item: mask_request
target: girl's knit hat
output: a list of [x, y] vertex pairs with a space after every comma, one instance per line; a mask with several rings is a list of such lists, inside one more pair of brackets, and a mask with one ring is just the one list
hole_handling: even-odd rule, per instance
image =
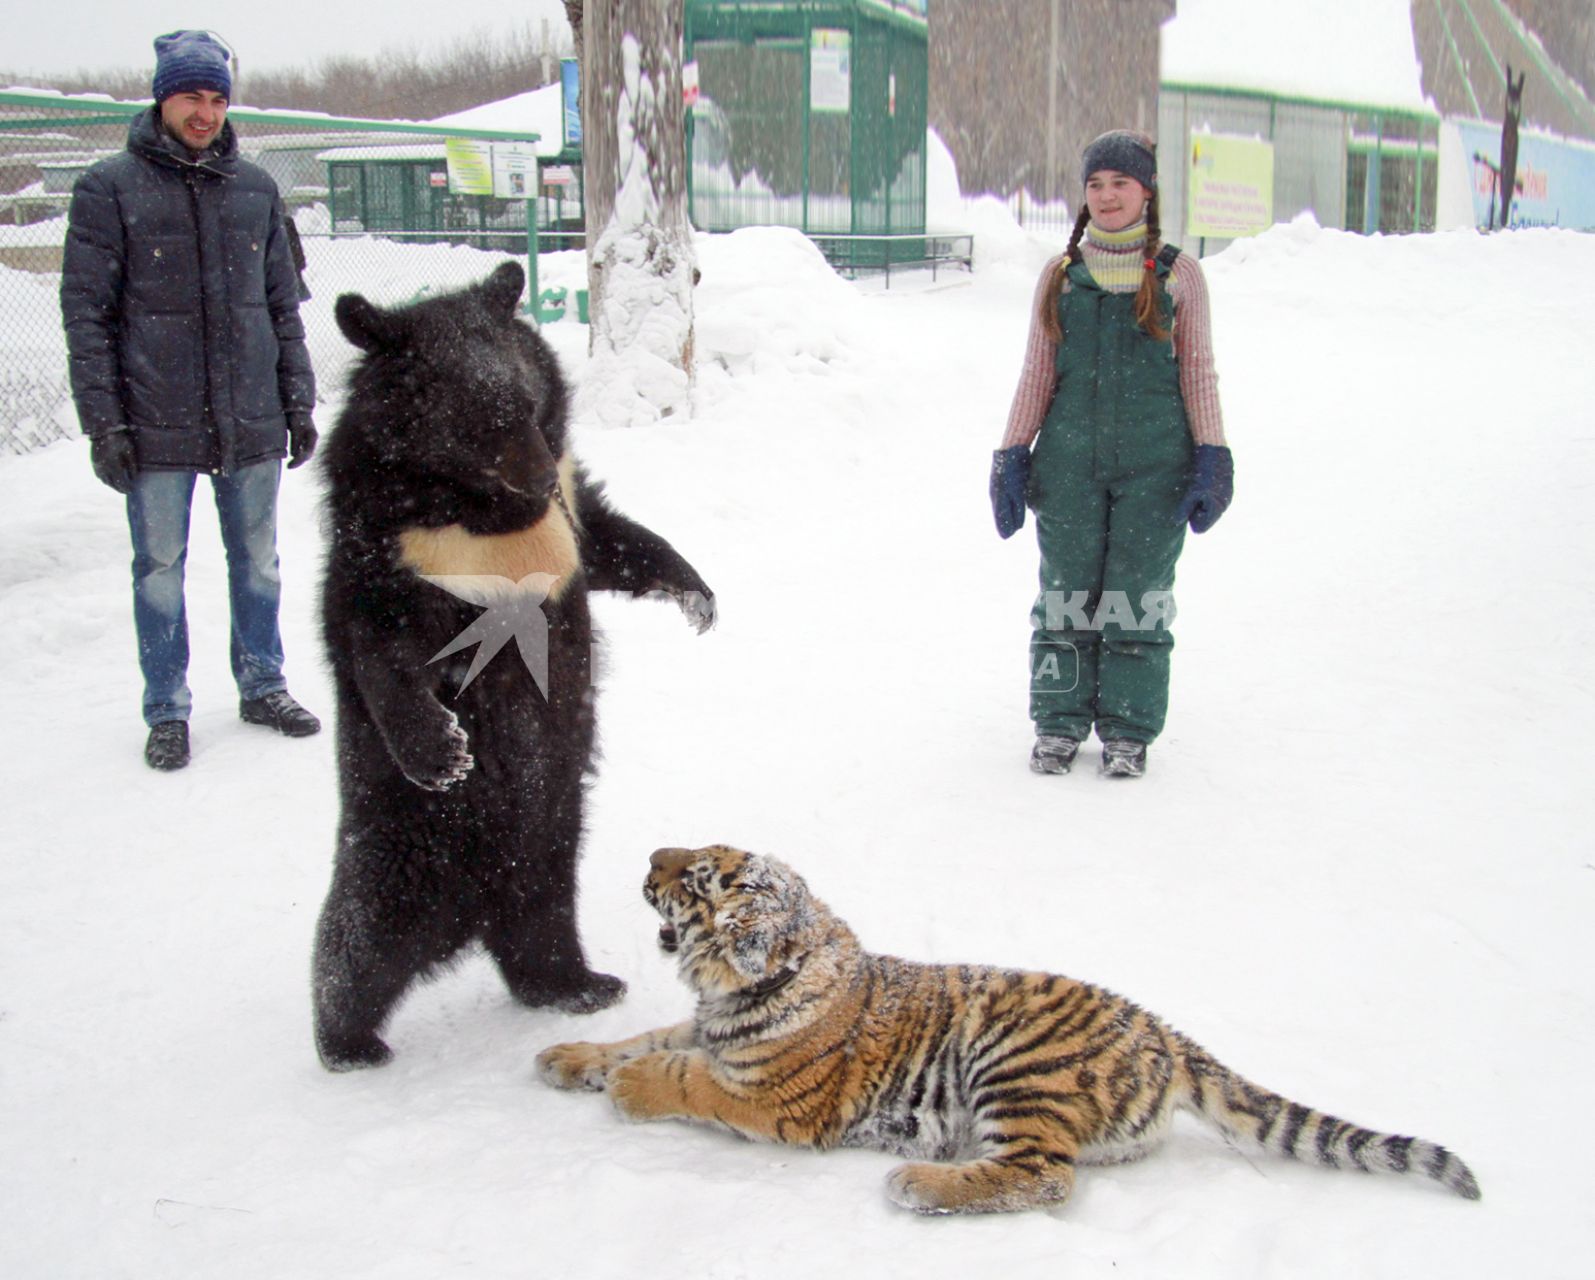
[[228, 50], [208, 32], [200, 30], [181, 30], [155, 38], [154, 43], [157, 61], [152, 83], [152, 93], [157, 105], [175, 93], [199, 90], [210, 90], [230, 99], [232, 86]]
[[1150, 190], [1156, 188], [1156, 168], [1155, 145], [1147, 135], [1131, 130], [1113, 130], [1100, 135], [1084, 149], [1081, 176], [1082, 185], [1088, 181], [1093, 173], [1102, 170], [1113, 170], [1126, 174]]

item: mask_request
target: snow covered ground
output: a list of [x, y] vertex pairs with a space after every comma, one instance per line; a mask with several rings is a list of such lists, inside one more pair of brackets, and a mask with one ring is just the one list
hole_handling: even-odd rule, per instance
[[[1556, 232], [1365, 239], [1298, 223], [1209, 259], [1224, 403], [1239, 476], [1234, 510], [1184, 555], [1171, 723], [1142, 782], [1104, 783], [1089, 758], [1067, 779], [1029, 774], [1025, 647], [1035, 556], [1030, 529], [1006, 544], [993, 534], [984, 485], [1017, 372], [1035, 273], [1050, 247], [1018, 233], [982, 235], [977, 272], [846, 284], [795, 234], [753, 230], [701, 243], [698, 417], [627, 432], [577, 425], [579, 451], [624, 510], [672, 538], [719, 592], [720, 628], [699, 638], [667, 607], [604, 599], [603, 769], [592, 790], [582, 916], [593, 961], [632, 984], [624, 1003], [588, 1020], [518, 1008], [480, 955], [412, 995], [391, 1024], [392, 1066], [336, 1078], [318, 1067], [310, 1039], [308, 957], [337, 815], [330, 733], [295, 743], [238, 723], [228, 671], [223, 562], [202, 491], [190, 561], [194, 764], [173, 776], [143, 766], [122, 508], [91, 476], [81, 440], [0, 463], [0, 700], [10, 797], [0, 812], [0, 1272], [9, 1277], [815, 1276], [1570, 1277], [1589, 1275], [1587, 1073], [1595, 1051], [1595, 855], [1591, 846], [1595, 389], [1581, 282], [1595, 277], [1595, 237]], [[1485, 1196], [1472, 1205], [1418, 1181], [1367, 1178], [1241, 1155], [1192, 1121], [1151, 1161], [1084, 1173], [1075, 1199], [1058, 1213], [927, 1221], [892, 1208], [881, 1193], [891, 1156], [773, 1149], [682, 1126], [628, 1127], [599, 1096], [557, 1094], [533, 1079], [534, 1053], [558, 1039], [620, 1037], [689, 1009], [638, 889], [653, 847], [718, 839], [783, 856], [879, 951], [1063, 970], [1135, 996], [1255, 1080], [1359, 1122], [1445, 1141], [1472, 1164]], [[321, 544], [314, 469], [286, 476], [281, 538], [291, 688], [328, 718], [333, 706], [313, 618]], [[350, 287], [407, 297], [400, 263], [357, 276], [331, 246], [312, 244], [313, 309]], [[315, 349], [333, 423], [346, 355], [325, 335]], [[566, 320], [547, 332], [579, 381], [587, 331]], [[579, 256], [546, 262], [543, 285], [578, 284]], [[438, 248], [452, 262], [459, 280], [486, 274], [484, 255]]]

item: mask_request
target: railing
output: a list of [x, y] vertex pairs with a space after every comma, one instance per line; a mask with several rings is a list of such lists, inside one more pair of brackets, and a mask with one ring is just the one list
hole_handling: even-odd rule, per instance
[[927, 233], [867, 234], [809, 232], [809, 236], [836, 270], [853, 278], [864, 272], [882, 272], [888, 289], [893, 268], [930, 266], [933, 281], [940, 266], [957, 266], [972, 272], [973, 260], [973, 235], [969, 233]]

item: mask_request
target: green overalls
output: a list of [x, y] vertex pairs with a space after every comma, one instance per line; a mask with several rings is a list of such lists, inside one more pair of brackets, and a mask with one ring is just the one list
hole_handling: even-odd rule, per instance
[[[1040, 594], [1032, 611], [1030, 711], [1037, 733], [1086, 740], [1094, 724], [1100, 739], [1153, 742], [1164, 726], [1167, 711], [1175, 567], [1185, 536], [1177, 511], [1186, 488], [1193, 451], [1172, 343], [1145, 336], [1134, 318], [1135, 293], [1104, 292], [1082, 262], [1068, 267], [1069, 288], [1058, 300], [1063, 339], [1057, 348], [1057, 388], [1032, 453], [1026, 504], [1035, 512], [1040, 553]], [[1166, 328], [1172, 323], [1173, 306], [1166, 289], [1173, 252], [1158, 259]]]

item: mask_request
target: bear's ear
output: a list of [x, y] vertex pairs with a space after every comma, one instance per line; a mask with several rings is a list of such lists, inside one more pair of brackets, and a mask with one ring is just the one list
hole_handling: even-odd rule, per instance
[[507, 319], [513, 318], [525, 284], [525, 272], [517, 262], [506, 262], [495, 270], [481, 286], [490, 311]]
[[396, 344], [401, 326], [395, 318], [379, 309], [360, 294], [343, 294], [336, 300], [335, 317], [340, 330], [351, 343], [362, 350], [373, 352]]

